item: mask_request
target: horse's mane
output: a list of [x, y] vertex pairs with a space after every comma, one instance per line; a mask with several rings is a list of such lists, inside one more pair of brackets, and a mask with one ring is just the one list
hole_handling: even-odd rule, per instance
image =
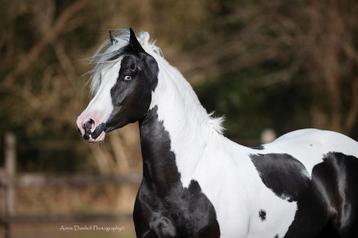
[[[106, 68], [121, 60], [121, 57], [115, 57], [119, 49], [128, 45], [130, 33], [128, 29], [118, 29], [111, 32], [115, 43], [114, 45], [108, 37], [105, 41], [91, 58], [90, 63], [95, 65], [91, 73], [91, 84], [90, 88], [92, 94], [99, 88], [101, 80], [100, 72]], [[184, 87], [186, 92], [191, 95], [185, 95], [194, 99], [196, 105], [198, 104], [202, 107], [195, 93], [190, 85], [186, 80], [179, 70], [168, 63], [159, 47], [155, 45], [155, 41], [151, 40], [148, 32], [140, 32], [137, 36], [137, 38], [144, 50], [155, 58], [160, 68], [168, 73], [178, 86], [179, 83], [181, 87]], [[217, 118], [213, 117], [213, 113], [208, 114], [204, 108], [203, 110], [205, 111], [202, 115], [210, 128], [221, 135], [224, 129], [222, 125], [223, 121], [223, 117], [219, 117]]]

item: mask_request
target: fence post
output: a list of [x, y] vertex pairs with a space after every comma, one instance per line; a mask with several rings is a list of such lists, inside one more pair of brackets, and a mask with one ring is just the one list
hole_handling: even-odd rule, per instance
[[15, 193], [16, 159], [16, 139], [14, 134], [8, 131], [5, 135], [5, 174], [7, 181], [6, 180], [5, 197], [5, 237], [10, 238], [11, 226], [11, 217], [15, 215], [15, 199], [16, 201]]

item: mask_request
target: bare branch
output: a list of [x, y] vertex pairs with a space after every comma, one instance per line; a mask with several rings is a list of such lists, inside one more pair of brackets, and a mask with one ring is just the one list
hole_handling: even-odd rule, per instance
[[22, 58], [15, 69], [5, 78], [5, 84], [11, 84], [14, 79], [19, 75], [23, 73], [29, 69], [35, 62], [39, 57], [47, 45], [57, 37], [64, 29], [69, 20], [79, 11], [84, 7], [87, 0], [78, 0], [64, 10], [62, 14], [58, 18], [51, 28], [46, 33], [37, 44], [34, 45], [28, 54], [23, 57]]

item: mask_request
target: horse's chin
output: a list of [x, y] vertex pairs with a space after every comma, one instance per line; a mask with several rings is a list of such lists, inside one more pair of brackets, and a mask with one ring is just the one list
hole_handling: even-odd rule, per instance
[[100, 143], [104, 141], [106, 134], [107, 133], [103, 131], [100, 135], [96, 138], [95, 139], [90, 136], [90, 137], [87, 141], [90, 143]]

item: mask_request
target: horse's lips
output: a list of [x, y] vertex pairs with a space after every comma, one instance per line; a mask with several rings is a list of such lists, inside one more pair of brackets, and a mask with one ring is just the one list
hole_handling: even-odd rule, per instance
[[[84, 136], [82, 136], [86, 139], [85, 140], [91, 143], [103, 142], [102, 141], [104, 140], [106, 132], [106, 123], [101, 123], [96, 128], [95, 127], [93, 131], [89, 131], [85, 132]], [[85, 136], [87, 136], [87, 138], [84, 137]]]
[[93, 139], [97, 139], [104, 131], [105, 133], [106, 128], [106, 124], [104, 123], [100, 123], [102, 124], [99, 124], [91, 134], [91, 136]]
[[94, 140], [91, 136], [90, 139], [87, 141], [90, 143], [96, 143], [103, 142], [106, 134], [107, 133], [103, 132], [95, 139]]

